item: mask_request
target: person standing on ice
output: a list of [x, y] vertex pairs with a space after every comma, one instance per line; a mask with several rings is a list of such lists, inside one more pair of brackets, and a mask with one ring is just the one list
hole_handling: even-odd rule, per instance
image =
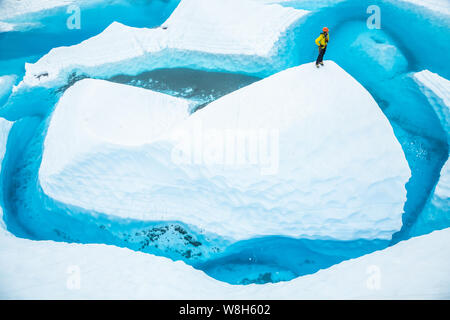
[[324, 26], [323, 31], [320, 35], [315, 41], [319, 49], [319, 53], [318, 57], [316, 61], [316, 67], [319, 68], [319, 64], [323, 66], [323, 58], [326, 51], [329, 40], [329, 30], [326, 26], [325, 28]]

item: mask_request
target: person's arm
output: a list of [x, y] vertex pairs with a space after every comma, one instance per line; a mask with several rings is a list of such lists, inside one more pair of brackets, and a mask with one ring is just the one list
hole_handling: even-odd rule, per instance
[[322, 33], [315, 41], [315, 42], [320, 49], [321, 47], [321, 41], [323, 37]]

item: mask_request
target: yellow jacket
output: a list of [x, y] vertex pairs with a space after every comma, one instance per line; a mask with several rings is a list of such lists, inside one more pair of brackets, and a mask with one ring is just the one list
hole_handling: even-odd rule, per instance
[[321, 33], [319, 37], [315, 40], [315, 43], [320, 47], [326, 47], [329, 40], [329, 34], [328, 32], [326, 38], [324, 34], [325, 33]]

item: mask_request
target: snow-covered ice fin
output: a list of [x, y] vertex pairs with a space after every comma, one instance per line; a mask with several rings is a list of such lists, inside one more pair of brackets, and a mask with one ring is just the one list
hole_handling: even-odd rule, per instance
[[[110, 25], [104, 32], [77, 45], [53, 49], [36, 63], [26, 65], [26, 74], [21, 85], [30, 86], [40, 85], [50, 87], [64, 84], [70, 74], [76, 72], [95, 77], [109, 77], [119, 74], [135, 74], [157, 68], [172, 67], [194, 67], [200, 69], [218, 70], [256, 74], [263, 73], [269, 74], [275, 70], [281, 70], [287, 62], [283, 54], [292, 50], [293, 43], [287, 44], [288, 38], [286, 33], [298, 23], [300, 19], [308, 13], [307, 11], [283, 7], [277, 4], [269, 5], [247, 0], [183, 0], [162, 27], [153, 29], [129, 27], [116, 22]], [[42, 73], [48, 73], [47, 77], [37, 78]]]
[[[408, 163], [388, 121], [371, 96], [359, 83], [332, 61], [326, 61], [326, 67], [317, 72], [312, 63], [291, 68], [220, 98], [187, 118], [178, 102], [172, 105], [173, 98], [161, 98], [158, 102], [138, 107], [132, 101], [138, 101], [138, 89], [122, 86], [123, 94], [128, 99], [127, 116], [121, 108], [111, 107], [118, 85], [96, 80], [84, 80], [67, 91], [58, 104], [50, 122], [40, 170], [40, 181], [45, 193], [58, 201], [118, 217], [140, 219], [148, 221], [180, 221], [219, 235], [239, 240], [261, 235], [279, 235], [299, 237], [346, 239], [373, 238], [388, 238], [401, 227], [403, 207], [406, 197], [405, 185], [410, 176]], [[171, 126], [161, 126], [162, 119], [170, 119]], [[164, 206], [164, 210], [153, 209], [155, 203]], [[120, 135], [116, 132], [119, 123]]]

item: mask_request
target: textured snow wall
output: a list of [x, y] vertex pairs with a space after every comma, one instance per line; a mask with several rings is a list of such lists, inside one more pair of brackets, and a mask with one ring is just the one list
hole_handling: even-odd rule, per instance
[[[225, 96], [177, 124], [176, 130], [160, 125], [167, 112], [175, 119], [183, 118], [170, 111], [169, 99], [141, 107], [133, 106], [135, 88], [123, 86], [123, 95], [129, 100], [126, 118], [121, 108], [109, 107], [118, 85], [96, 80], [83, 80], [65, 93], [52, 116], [44, 146], [44, 153], [39, 175], [43, 191], [55, 200], [71, 205], [119, 217], [155, 221], [180, 221], [219, 235], [239, 240], [261, 235], [282, 235], [300, 237], [343, 239], [376, 238], [387, 239], [401, 227], [402, 208], [406, 198], [405, 183], [409, 180], [410, 172], [402, 150], [387, 120], [369, 93], [339, 66], [329, 60], [325, 69], [317, 70], [309, 64], [287, 70]], [[106, 91], [97, 95], [97, 83]], [[112, 98], [104, 99], [108, 90]]]

